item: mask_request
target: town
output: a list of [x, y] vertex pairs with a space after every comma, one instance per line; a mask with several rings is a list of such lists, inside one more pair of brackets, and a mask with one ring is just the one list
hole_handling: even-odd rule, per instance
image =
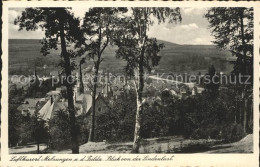
[[[50, 86], [51, 90], [41, 97], [37, 96], [36, 98], [34, 93], [25, 99], [17, 109], [23, 116], [39, 114], [41, 118], [47, 121], [53, 118], [55, 111], [67, 109], [66, 92], [66, 86], [58, 86], [64, 77], [60, 71], [51, 71], [49, 76], [41, 76], [37, 75], [37, 71], [35, 69], [34, 75], [26, 77], [24, 76], [9, 76], [9, 93], [16, 92], [22, 92], [25, 94], [29, 93], [28, 91], [33, 88], [38, 83], [37, 87], [41, 87], [42, 82], [52, 83], [52, 85], [55, 89]], [[174, 80], [170, 81], [165, 80], [162, 78], [156, 78], [156, 76], [150, 75], [147, 79], [144, 85], [144, 89], [143, 93], [144, 101], [150, 105], [155, 104], [161, 105], [161, 97], [162, 93], [168, 93], [177, 99], [186, 98], [201, 93], [205, 89], [194, 83], [177, 83]], [[119, 76], [119, 77], [114, 76], [110, 73], [106, 75], [104, 71], [100, 71], [101, 82], [99, 82], [97, 91], [96, 100], [98, 114], [109, 112], [106, 108], [113, 107], [113, 101], [117, 99], [123, 92], [128, 93], [135, 90], [133, 81]], [[87, 114], [90, 117], [92, 101], [92, 93], [89, 87], [90, 79], [84, 83], [84, 91], [80, 93], [80, 82], [78, 78], [76, 78], [77, 80], [74, 86], [74, 102], [77, 109], [76, 116]], [[92, 68], [88, 68], [81, 70], [84, 74], [85, 78], [90, 78], [94, 71]], [[108, 82], [108, 78], [112, 78]]]
[[157, 8], [146, 7], [138, 8], [115, 8], [111, 7], [105, 8], [88, 7], [78, 10], [71, 8], [30, 8], [10, 9], [9, 26], [13, 27], [10, 31], [9, 47], [8, 110], [8, 145], [10, 154], [24, 154], [109, 153], [236, 153], [251, 153], [253, 149], [253, 59], [253, 10], [249, 8], [212, 8], [190, 9], [177, 7], [171, 8], [167, 7]]

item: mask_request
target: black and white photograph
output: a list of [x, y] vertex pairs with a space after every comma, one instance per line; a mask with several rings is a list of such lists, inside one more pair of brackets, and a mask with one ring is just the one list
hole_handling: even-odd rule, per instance
[[8, 154], [184, 154], [203, 153], [208, 154], [237, 153], [250, 154], [254, 153], [254, 97], [253, 93], [254, 79], [254, 7], [93, 7], [86, 5], [74, 7], [16, 7], [8, 8]]

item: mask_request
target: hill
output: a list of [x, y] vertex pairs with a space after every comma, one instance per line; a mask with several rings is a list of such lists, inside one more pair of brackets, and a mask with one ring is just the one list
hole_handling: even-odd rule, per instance
[[159, 72], [164, 72], [168, 71], [173, 72], [178, 72], [197, 73], [199, 72], [204, 73], [206, 72], [209, 66], [214, 65], [217, 70], [217, 71], [221, 71], [229, 73], [232, 69], [231, 65], [226, 59], [231, 57], [232, 56], [230, 52], [228, 51], [220, 50], [215, 47], [217, 46], [211, 45], [180, 45], [168, 42], [162, 41], [158, 41], [165, 44], [165, 48], [159, 53], [162, 57], [158, 67], [157, 68]]
[[[164, 43], [165, 47], [160, 53], [161, 59], [159, 65], [156, 69], [159, 72], [163, 72], [167, 73], [172, 72], [185, 72], [192, 73], [205, 72], [212, 63], [218, 71], [230, 72], [232, 70], [232, 66], [225, 60], [232, 55], [227, 51], [222, 51], [218, 50], [215, 46], [211, 45], [181, 45], [165, 41], [158, 40], [159, 43]], [[40, 53], [41, 47], [40, 40], [36, 39], [9, 39], [9, 74], [11, 75], [15, 74], [19, 75], [23, 74], [24, 75], [33, 74], [35, 65], [37, 66], [37, 70], [39, 74], [47, 74], [51, 71], [58, 68], [58, 65], [61, 60], [60, 54], [60, 50], [52, 50], [50, 55], [45, 57]], [[113, 72], [122, 72], [123, 69], [126, 63], [123, 60], [115, 58], [115, 52], [117, 48], [114, 46], [109, 46], [104, 52], [104, 60], [101, 65], [101, 69], [104, 69]], [[92, 61], [87, 61], [84, 67], [92, 65]], [[47, 65], [45, 69], [42, 66]]]
[[[41, 47], [41, 45], [40, 40], [36, 39], [9, 39], [9, 74], [12, 75], [14, 74], [19, 75], [26, 75], [33, 74], [35, 65], [38, 67], [37, 70], [39, 74], [46, 74], [55, 69], [60, 61], [59, 51], [53, 50], [51, 55], [49, 55], [45, 57], [40, 53]], [[47, 67], [44, 71], [43, 67], [46, 63]]]

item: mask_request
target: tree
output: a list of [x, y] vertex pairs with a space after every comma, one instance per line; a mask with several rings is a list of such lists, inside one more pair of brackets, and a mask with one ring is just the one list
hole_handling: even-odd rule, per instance
[[80, 80], [80, 93], [84, 93], [84, 86], [83, 81], [82, 70], [82, 66], [85, 62], [85, 58], [82, 58], [80, 61], [79, 66]]
[[100, 65], [103, 60], [103, 53], [108, 45], [113, 43], [114, 33], [117, 28], [117, 22], [118, 18], [117, 17], [118, 15], [126, 12], [128, 10], [125, 8], [90, 8], [88, 12], [86, 12], [83, 22], [82, 31], [84, 34], [83, 42], [78, 42], [77, 47], [81, 48], [78, 52], [82, 54], [88, 52], [89, 58], [93, 61], [95, 70], [94, 73], [93, 80], [90, 87], [92, 91], [92, 113], [91, 126], [89, 138], [89, 141], [95, 141], [95, 122], [96, 124], [95, 115], [95, 108], [96, 104], [95, 103], [97, 91], [97, 84]]
[[54, 116], [49, 122], [50, 143], [50, 147], [55, 149], [60, 150], [64, 149], [70, 146], [70, 138], [68, 137], [70, 133], [70, 132], [67, 127], [69, 126], [69, 118], [68, 111], [66, 110], [57, 110], [59, 111], [54, 111]]
[[8, 108], [8, 122], [9, 126], [8, 127], [8, 135], [9, 147], [17, 146], [17, 145], [19, 141], [19, 128], [21, 125], [22, 114], [18, 111], [17, 110], [18, 105], [9, 103]]
[[143, 108], [142, 105], [143, 99], [144, 75], [145, 70], [151, 71], [152, 67], [158, 65], [160, 58], [158, 54], [164, 46], [163, 44], [158, 44], [156, 38], [149, 38], [147, 34], [149, 27], [154, 24], [153, 18], [157, 19], [158, 23], [165, 22], [168, 17], [169, 23], [180, 21], [181, 19], [180, 9], [178, 8], [170, 9], [172, 8], [132, 8], [132, 15], [126, 19], [121, 21], [121, 25], [122, 29], [117, 35], [119, 37], [116, 41], [117, 46], [119, 47], [115, 55], [124, 59], [127, 63], [125, 69], [128, 75], [134, 75], [136, 78], [135, 82], [137, 98], [137, 105], [136, 118], [134, 138], [133, 148], [132, 152], [138, 153], [141, 139], [140, 132], [141, 120], [141, 116]]
[[75, 42], [76, 39], [81, 39], [81, 32], [79, 28], [79, 23], [80, 25], [79, 19], [74, 17], [69, 8], [26, 8], [22, 13], [22, 15], [15, 20], [15, 24], [18, 24], [21, 31], [24, 27], [27, 30], [35, 30], [41, 27], [45, 32], [45, 38], [43, 39], [41, 52], [45, 56], [49, 54], [51, 49], [58, 49], [58, 45], [60, 41], [61, 47], [61, 55], [65, 62], [61, 65], [64, 69], [66, 76], [65, 78], [66, 82], [65, 82], [67, 90], [68, 103], [68, 107], [70, 119], [70, 127], [72, 147], [72, 153], [79, 153], [79, 149], [76, 130], [75, 119], [75, 111], [73, 99], [73, 81], [71, 75], [73, 68], [70, 58], [72, 56], [67, 50], [67, 43], [71, 42]]
[[32, 129], [31, 131], [32, 135], [31, 133], [32, 139], [34, 139], [36, 141], [37, 145], [37, 154], [41, 153], [40, 152], [40, 144], [47, 141], [49, 137], [48, 129], [46, 125], [46, 121], [41, 118], [40, 116], [35, 114], [31, 118], [31, 129]]
[[[236, 83], [238, 90], [241, 94], [241, 102], [242, 102], [240, 115], [243, 120], [241, 122], [246, 132], [247, 124], [247, 111], [248, 109], [247, 104], [249, 99], [246, 97], [250, 97], [252, 93], [253, 69], [253, 33], [254, 27], [253, 12], [253, 8], [246, 8], [242, 7], [230, 8], [219, 7], [217, 8], [210, 8], [205, 15], [209, 22], [212, 29], [212, 34], [214, 35], [215, 39], [214, 43], [220, 48], [225, 49], [229, 47], [232, 54], [237, 57], [236, 61], [234, 63], [234, 67], [233, 74], [235, 77], [237, 82]], [[250, 84], [245, 83], [247, 78], [238, 79], [241, 76], [250, 76]]]

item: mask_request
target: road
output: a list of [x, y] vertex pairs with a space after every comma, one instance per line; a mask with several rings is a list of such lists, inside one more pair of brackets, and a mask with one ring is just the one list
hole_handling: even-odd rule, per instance
[[[20, 146], [10, 148], [9, 151], [10, 154], [36, 154], [37, 152], [37, 146], [35, 143], [34, 145]], [[47, 147], [45, 144], [40, 144], [40, 151], [44, 151]]]

